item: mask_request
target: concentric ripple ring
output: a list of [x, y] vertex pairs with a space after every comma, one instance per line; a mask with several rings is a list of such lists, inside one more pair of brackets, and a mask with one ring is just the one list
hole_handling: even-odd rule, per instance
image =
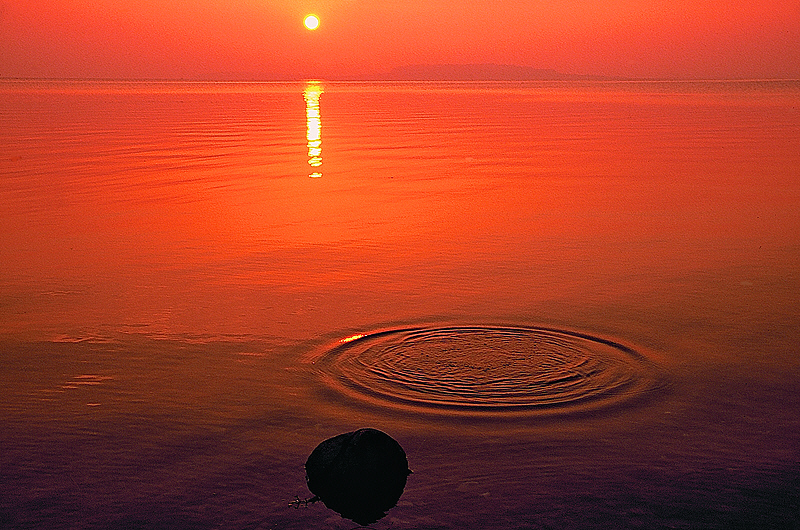
[[317, 353], [311, 359], [327, 388], [346, 396], [379, 405], [411, 408], [423, 411], [459, 411], [479, 414], [519, 412], [561, 414], [595, 410], [627, 404], [648, 396], [663, 386], [663, 379], [656, 364], [637, 350], [614, 341], [578, 332], [540, 327], [453, 326], [441, 327], [395, 329], [348, 337]]

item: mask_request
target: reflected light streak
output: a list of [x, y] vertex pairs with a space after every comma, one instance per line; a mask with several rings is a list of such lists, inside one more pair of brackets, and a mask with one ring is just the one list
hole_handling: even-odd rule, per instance
[[[322, 164], [321, 116], [320, 113], [319, 100], [323, 90], [321, 86], [318, 82], [310, 81], [304, 91], [304, 98], [306, 103], [307, 136], [308, 158], [308, 164], [314, 168], [320, 168]], [[322, 173], [318, 170], [308, 174], [312, 178], [317, 178], [322, 177]]]
[[363, 334], [356, 334], [339, 340], [340, 343], [345, 343], [352, 342], [361, 338], [365, 337], [365, 335]]

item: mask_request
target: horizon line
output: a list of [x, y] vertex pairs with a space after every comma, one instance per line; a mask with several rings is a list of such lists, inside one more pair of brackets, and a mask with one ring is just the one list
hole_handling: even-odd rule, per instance
[[158, 77], [61, 77], [39, 76], [0, 76], [0, 81], [73, 81], [118, 82], [229, 83], [288, 83], [317, 81], [324, 82], [345, 82], [354, 83], [385, 82], [389, 83], [416, 82], [433, 82], [483, 83], [490, 82], [506, 83], [513, 82], [596, 82], [600, 83], [627, 82], [764, 82], [783, 81], [800, 82], [800, 78], [768, 77], [744, 77], [718, 78], [690, 77], [682, 78], [660, 77], [624, 77], [571, 75], [567, 77], [502, 79], [494, 78], [440, 78], [430, 79], [410, 77], [405, 78], [353, 76], [335, 77], [307, 77], [303, 76], [279, 78], [193, 77], [180, 78]]

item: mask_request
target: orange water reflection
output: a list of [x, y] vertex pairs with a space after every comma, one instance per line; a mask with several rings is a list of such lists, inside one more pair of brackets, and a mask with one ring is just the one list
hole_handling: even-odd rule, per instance
[[[798, 95], [795, 89], [707, 86], [720, 94], [692, 93], [683, 85], [662, 96], [658, 84], [623, 89], [609, 83], [590, 88], [509, 84], [493, 86], [430, 84], [393, 85], [325, 84], [325, 179], [309, 180], [307, 174], [322, 176], [320, 82], [250, 86], [178, 84], [49, 84], [47, 90], [9, 87], [0, 103], [0, 171], [4, 185], [0, 191], [0, 332], [87, 337], [118, 330], [170, 335], [260, 334], [310, 339], [341, 328], [360, 332], [376, 324], [439, 315], [489, 322], [540, 316], [578, 324], [577, 310], [589, 321], [593, 307], [618, 306], [631, 321], [650, 314], [669, 330], [689, 306], [707, 322], [711, 312], [733, 329], [746, 319], [781, 328], [797, 314], [798, 179]], [[598, 310], [596, 318], [605, 329], [618, 323]], [[641, 326], [651, 335], [657, 327], [646, 320]], [[299, 95], [306, 101], [305, 126]]]
[[321, 113], [319, 103], [320, 97], [323, 92], [322, 86], [316, 81], [309, 81], [304, 91], [304, 98], [306, 102], [306, 113], [307, 133], [306, 133], [308, 152], [308, 164], [317, 170], [310, 173], [308, 177], [315, 178], [323, 177], [319, 169], [322, 165]]

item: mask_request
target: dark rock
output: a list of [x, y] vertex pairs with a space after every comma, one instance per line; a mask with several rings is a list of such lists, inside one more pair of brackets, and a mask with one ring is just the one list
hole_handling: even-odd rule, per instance
[[368, 428], [339, 435], [324, 441], [317, 446], [306, 461], [306, 478], [309, 489], [329, 508], [361, 525], [370, 524], [385, 516], [385, 512], [395, 506], [403, 492], [410, 471], [405, 453], [399, 443], [383, 432]]

